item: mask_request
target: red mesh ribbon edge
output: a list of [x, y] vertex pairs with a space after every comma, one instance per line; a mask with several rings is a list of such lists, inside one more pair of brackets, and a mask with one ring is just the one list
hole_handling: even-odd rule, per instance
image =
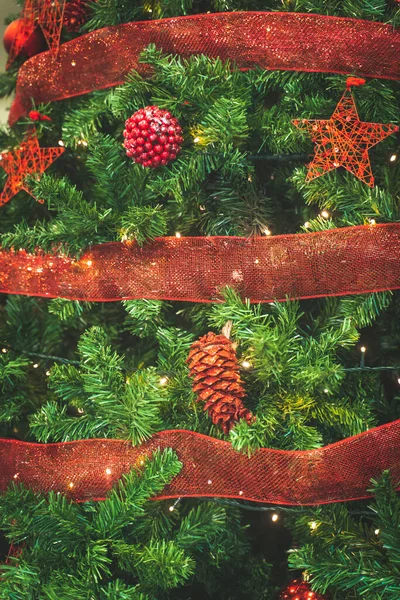
[[139, 447], [133, 447], [126, 441], [96, 439], [43, 445], [4, 439], [0, 441], [0, 491], [4, 491], [12, 481], [17, 481], [38, 492], [61, 491], [75, 501], [102, 500], [122, 475], [133, 468], [140, 468], [155, 449], [173, 448], [183, 465], [181, 471], [156, 499], [184, 497], [224, 497], [286, 505], [313, 505], [354, 500], [370, 497], [371, 478], [378, 478], [384, 470], [390, 469], [395, 484], [400, 481], [400, 419], [317, 450], [301, 451], [286, 451], [264, 448], [259, 450], [251, 457], [236, 452], [229, 443], [190, 431], [182, 430], [161, 431]]
[[144, 75], [149, 67], [138, 62], [139, 53], [150, 43], [154, 43], [165, 52], [187, 56], [198, 54], [234, 61], [240, 69], [261, 68], [271, 70], [288, 70], [350, 74], [398, 80], [400, 76], [400, 32], [383, 23], [313, 14], [266, 12], [236, 12], [230, 13], [206, 14], [132, 23], [100, 29], [63, 44], [56, 53], [49, 51], [31, 58], [20, 68], [15, 100], [12, 106], [9, 119], [10, 126], [30, 111], [33, 99], [36, 105], [62, 99], [121, 84], [132, 68]]
[[23, 251], [0, 251], [0, 292], [91, 301], [114, 301], [136, 298], [201, 302], [221, 301], [221, 289], [226, 286], [234, 287], [239, 294], [253, 302], [283, 301], [289, 298], [306, 298], [356, 294], [400, 288], [400, 223], [393, 224], [358, 226], [311, 233], [251, 238], [229, 237], [194, 237], [182, 238], [170, 237], [158, 238], [140, 248], [134, 243], [112, 243], [99, 245], [87, 250], [80, 260], [50, 254], [28, 254]]

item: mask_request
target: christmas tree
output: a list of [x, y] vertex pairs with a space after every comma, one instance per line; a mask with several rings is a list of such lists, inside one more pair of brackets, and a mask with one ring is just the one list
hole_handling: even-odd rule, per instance
[[399, 276], [400, 167], [398, 158], [400, 15], [397, 1], [270, 0], [266, 3], [108, 0], [25, 0], [20, 17], [10, 15], [4, 41], [10, 57], [7, 71], [0, 76], [0, 96], [13, 96], [9, 127], [1, 128], [0, 267], [0, 598], [6, 600], [269, 600], [278, 599], [396, 600], [400, 597], [399, 402], [400, 379]]

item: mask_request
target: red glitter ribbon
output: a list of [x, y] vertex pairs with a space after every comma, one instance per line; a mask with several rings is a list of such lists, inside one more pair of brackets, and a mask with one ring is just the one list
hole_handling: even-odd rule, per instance
[[224, 497], [286, 505], [313, 505], [354, 500], [370, 497], [371, 478], [378, 478], [384, 470], [390, 469], [395, 485], [400, 479], [400, 419], [328, 446], [308, 451], [287, 451], [264, 448], [258, 450], [250, 457], [235, 451], [230, 443], [187, 430], [167, 430], [158, 433], [138, 448], [125, 441], [102, 439], [84, 440], [43, 445], [4, 439], [0, 440], [0, 491], [4, 491], [12, 481], [19, 482], [38, 492], [60, 491], [77, 501], [102, 500], [122, 475], [133, 468], [140, 468], [156, 449], [173, 448], [183, 465], [181, 471], [156, 499], [184, 497]]
[[29, 254], [24, 251], [0, 251], [0, 292], [91, 301], [115, 301], [123, 299], [150, 299], [210, 302], [221, 300], [221, 288], [231, 285], [241, 296], [256, 302], [366, 293], [400, 288], [400, 223], [351, 227], [312, 233], [250, 238], [230, 237], [160, 237], [140, 248], [136, 243], [111, 243], [98, 245], [86, 251], [80, 260], [49, 254]]
[[139, 54], [152, 42], [165, 52], [187, 57], [198, 54], [234, 61], [240, 69], [262, 68], [272, 70], [328, 72], [400, 80], [400, 31], [384, 23], [312, 14], [267, 12], [235, 12], [230, 13], [207, 14], [132, 23], [97, 30], [62, 45], [56, 53], [49, 51], [33, 57], [21, 67], [18, 79], [16, 97], [11, 109], [9, 121], [11, 125], [31, 110], [33, 100], [35, 104], [50, 102], [121, 84], [133, 68], [143, 75], [149, 67], [139, 62]]

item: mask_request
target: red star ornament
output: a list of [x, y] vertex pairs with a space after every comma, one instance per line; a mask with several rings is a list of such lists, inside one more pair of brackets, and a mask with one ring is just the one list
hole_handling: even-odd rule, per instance
[[360, 83], [348, 83], [348, 86], [338, 103], [332, 117], [328, 120], [312, 120], [304, 119], [291, 121], [293, 124], [301, 130], [308, 132], [315, 143], [314, 159], [308, 164], [307, 182], [341, 166], [353, 174], [370, 187], [374, 187], [374, 179], [368, 153], [369, 149], [400, 129], [396, 125], [364, 122], [360, 121], [352, 93], [350, 85], [360, 85]]
[[0, 166], [5, 170], [8, 175], [5, 185], [0, 196], [0, 206], [4, 205], [22, 189], [34, 197], [29, 187], [24, 181], [26, 176], [32, 174], [40, 175], [66, 150], [62, 147], [46, 148], [40, 148], [36, 134], [32, 134], [28, 139], [21, 143], [20, 147], [14, 150], [0, 154]]
[[7, 64], [7, 69], [10, 66], [22, 50], [24, 45], [37, 26], [40, 26], [50, 50], [59, 48], [65, 5], [66, 0], [25, 0], [24, 6], [21, 13], [19, 29], [14, 39], [10, 52]]

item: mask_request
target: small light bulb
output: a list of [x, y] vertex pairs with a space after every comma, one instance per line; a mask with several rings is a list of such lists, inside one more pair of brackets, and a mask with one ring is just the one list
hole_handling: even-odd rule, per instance
[[307, 220], [304, 224], [304, 228], [309, 228], [310, 226], [310, 222], [308, 221]]
[[59, 146], [64, 147], [65, 145], [63, 141], [61, 140], [59, 140], [58, 143]]
[[2, 348], [2, 353], [4, 353], [4, 354], [8, 352], [7, 348]]
[[246, 369], [249, 369], [251, 367], [251, 363], [249, 361], [245, 360], [242, 363], [242, 367]]
[[77, 411], [79, 414], [83, 414], [85, 412], [83, 408], [79, 407], [77, 410]]
[[106, 468], [105, 471], [107, 475], [111, 475], [112, 471], [110, 468]]
[[15, 479], [17, 479], [19, 477], [19, 473], [15, 473], [13, 477]]
[[39, 365], [40, 364], [37, 363], [33, 364], [33, 368], [35, 368], [35, 369], [39, 367]]
[[51, 373], [50, 370], [47, 370], [45, 374], [47, 375], [45, 376], [50, 376]]
[[195, 137], [193, 141], [195, 143], [196, 143], [200, 142], [200, 138], [199, 137]]
[[271, 235], [272, 232], [268, 229], [270, 228], [265, 228], [263, 233], [265, 233], [263, 234], [267, 236]]
[[314, 521], [313, 520], [310, 524], [310, 528], [314, 530], [317, 528], [317, 523]]
[[328, 219], [330, 215], [328, 211], [326, 210], [322, 210], [320, 214], [322, 215], [320, 216], [326, 219]]
[[361, 353], [365, 353], [366, 351], [366, 347], [364, 346], [363, 345], [360, 349]]
[[172, 512], [176, 509], [175, 508], [174, 505], [170, 505], [169, 507], [169, 511]]
[[86, 262], [87, 266], [91, 267], [93, 263], [93, 261], [91, 260], [87, 260]]
[[391, 155], [389, 160], [391, 161], [389, 162], [395, 162], [397, 160], [397, 156], [398, 155], [394, 154], [392, 155]]
[[397, 381], [398, 383], [400, 386], [400, 379], [399, 377]]
[[243, 491], [241, 489], [239, 492], [239, 496], [242, 496], [243, 495]]
[[271, 520], [274, 522], [278, 521], [279, 517], [280, 516], [276, 513], [273, 513], [271, 517]]
[[167, 384], [168, 380], [169, 379], [165, 376], [160, 378], [159, 384], [163, 386]]
[[324, 393], [329, 393], [329, 389], [327, 388], [325, 388], [324, 391]]
[[375, 225], [376, 224], [376, 220], [372, 218], [370, 220], [369, 218], [369, 222], [371, 225]]
[[175, 235], [176, 238], [181, 238], [181, 233], [180, 232], [176, 232]]
[[375, 529], [374, 533], [375, 535], [379, 535], [380, 531], [380, 529]]
[[208, 485], [211, 485], [212, 484], [212, 480], [210, 478], [207, 482]]
[[260, 260], [259, 262], [259, 259], [255, 259], [254, 264], [259, 264]]
[[72, 66], [76, 66], [76, 61], [74, 60], [72, 60], [71, 63]]
[[74, 486], [74, 483], [73, 482], [69, 482], [68, 486], [71, 490]]

